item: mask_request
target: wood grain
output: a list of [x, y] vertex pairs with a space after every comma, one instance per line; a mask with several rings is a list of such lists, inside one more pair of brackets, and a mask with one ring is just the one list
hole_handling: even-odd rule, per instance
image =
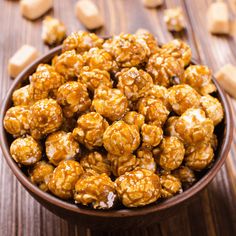
[[[131, 229], [125, 232], [95, 232], [78, 225], [73, 225], [57, 217], [38, 204], [23, 188], [17, 181], [6, 164], [0, 152], [0, 234], [5, 236], [22, 235], [26, 236], [53, 235], [61, 236], [70, 235], [88, 236], [93, 235], [129, 236], [176, 235], [202, 235], [236, 235], [236, 229], [236, 138], [235, 138], [228, 158], [224, 166], [213, 181], [189, 206], [182, 209], [175, 215], [164, 221], [144, 229]], [[236, 36], [212, 36], [207, 32], [205, 15], [208, 5], [213, 1], [207, 0], [166, 0], [164, 5], [155, 9], [145, 9], [140, 0], [95, 0], [106, 20], [106, 26], [95, 32], [102, 35], [110, 35], [122, 32], [134, 32], [139, 28], [146, 28], [156, 35], [160, 42], [166, 42], [174, 37], [180, 38], [186, 41], [191, 45], [194, 58], [209, 66], [215, 71], [226, 63], [236, 63]], [[7, 73], [7, 62], [11, 55], [24, 43], [29, 43], [44, 53], [50, 49], [41, 42], [41, 22], [42, 18], [32, 22], [22, 18], [20, 14], [18, 1], [0, 0], [0, 7], [1, 11], [0, 18], [1, 25], [0, 46], [0, 71], [1, 75], [0, 84], [0, 105], [12, 82]], [[69, 32], [84, 28], [74, 15], [74, 5], [77, 0], [54, 0], [54, 8], [47, 13], [62, 20], [66, 25]], [[185, 33], [172, 35], [167, 30], [163, 21], [163, 9], [178, 5], [182, 7], [187, 21], [187, 28]], [[234, 115], [236, 114], [236, 101], [230, 98], [230, 102]], [[232, 10], [230, 14], [232, 19], [236, 16], [236, 12]], [[236, 119], [234, 121], [236, 128]]]

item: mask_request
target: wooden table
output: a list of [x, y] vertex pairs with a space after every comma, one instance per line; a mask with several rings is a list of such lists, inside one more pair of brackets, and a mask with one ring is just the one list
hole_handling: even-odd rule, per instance
[[[27, 236], [52, 235], [60, 236], [65, 235], [146, 235], [202, 235], [236, 235], [236, 138], [235, 138], [229, 155], [225, 164], [210, 185], [187, 207], [182, 208], [177, 214], [165, 221], [144, 229], [131, 229], [125, 232], [109, 233], [91, 231], [80, 226], [72, 225], [49, 212], [31, 197], [18, 182], [11, 172], [1, 154], [0, 163], [0, 235], [6, 236], [21, 235]], [[106, 20], [106, 26], [95, 33], [110, 35], [122, 32], [134, 32], [140, 27], [148, 29], [155, 34], [160, 42], [167, 42], [175, 36], [184, 39], [191, 45], [194, 58], [209, 66], [215, 71], [226, 63], [236, 63], [236, 36], [211, 36], [206, 29], [206, 21], [205, 17], [207, 8], [211, 1], [207, 0], [166, 0], [164, 5], [160, 8], [151, 10], [144, 8], [140, 0], [95, 0]], [[1, 0], [0, 5], [0, 69], [1, 76], [0, 83], [0, 92], [1, 100], [3, 99], [12, 82], [7, 73], [7, 65], [9, 57], [25, 42], [37, 47], [43, 54], [50, 49], [42, 43], [41, 36], [42, 19], [31, 22], [21, 17], [19, 7], [19, 1]], [[69, 32], [84, 28], [74, 15], [74, 8], [75, 0], [54, 0], [54, 8], [47, 13], [62, 20], [66, 25]], [[187, 29], [185, 33], [173, 35], [168, 32], [163, 21], [163, 9], [179, 5], [183, 8], [187, 22]], [[236, 115], [236, 102], [230, 98], [232, 109]], [[231, 7], [231, 16], [236, 17], [236, 13]]]

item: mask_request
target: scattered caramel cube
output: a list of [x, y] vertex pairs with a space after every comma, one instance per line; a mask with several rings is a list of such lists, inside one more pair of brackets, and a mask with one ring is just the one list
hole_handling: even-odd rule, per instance
[[164, 12], [164, 20], [166, 24], [169, 31], [174, 31], [178, 32], [183, 30], [185, 27], [185, 21], [183, 13], [182, 8], [178, 7], [176, 8], [166, 9]]
[[15, 77], [27, 66], [34, 60], [39, 56], [39, 52], [33, 47], [29, 45], [23, 45], [9, 60], [8, 67], [8, 71], [11, 77]]
[[143, 4], [145, 7], [154, 8], [162, 5], [163, 4], [163, 0], [142, 0]]
[[220, 69], [215, 75], [215, 76], [217, 80], [226, 92], [228, 93], [235, 98], [236, 98], [236, 66], [234, 66], [231, 64], [227, 64], [220, 68]]
[[66, 36], [66, 29], [64, 24], [57, 19], [47, 15], [43, 21], [42, 36], [43, 41], [48, 44], [51, 45], [56, 45], [61, 43], [62, 41]]
[[31, 20], [37, 19], [38, 18], [48, 11], [53, 5], [53, 0], [21, 0], [20, 3], [20, 9], [23, 16]]
[[209, 32], [211, 32], [213, 34], [228, 34], [230, 29], [229, 20], [229, 14], [227, 5], [225, 2], [219, 1], [220, 2], [215, 2], [211, 4], [207, 12], [207, 25]]
[[92, 1], [88, 0], [79, 0], [76, 4], [75, 9], [75, 13], [78, 18], [81, 22], [81, 23], [85, 25], [86, 28], [91, 29], [95, 29], [100, 27], [104, 24], [104, 20], [97, 7]]

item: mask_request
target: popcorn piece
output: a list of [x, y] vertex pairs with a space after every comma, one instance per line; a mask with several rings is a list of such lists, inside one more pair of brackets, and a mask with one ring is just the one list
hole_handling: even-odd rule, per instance
[[92, 2], [88, 0], [82, 0], [78, 1], [75, 7], [75, 11], [76, 15], [80, 21], [84, 24], [86, 28], [91, 29], [95, 29], [101, 27], [104, 23], [104, 21], [96, 5]]
[[142, 0], [143, 4], [145, 7], [154, 8], [159, 6], [163, 4], [163, 0]]
[[207, 12], [207, 23], [208, 29], [211, 33], [216, 34], [228, 34], [229, 32], [230, 27], [229, 24], [229, 17], [228, 8], [226, 3], [221, 1], [219, 2], [215, 2], [211, 4]]
[[33, 47], [29, 45], [23, 45], [9, 60], [8, 67], [8, 71], [11, 77], [15, 78], [20, 72], [34, 60], [39, 56], [39, 52]]
[[224, 89], [227, 92], [232, 96], [236, 98], [236, 92], [235, 94], [236, 86], [236, 66], [234, 66], [231, 64], [227, 64], [221, 68], [215, 75], [215, 76], [217, 80]]
[[48, 16], [43, 20], [42, 37], [43, 41], [49, 45], [60, 44], [65, 37], [66, 35], [66, 29], [63, 23], [61, 22], [57, 19], [50, 16]]
[[23, 16], [31, 20], [37, 19], [38, 18], [48, 11], [53, 5], [53, 0], [21, 0], [20, 3], [20, 9]]

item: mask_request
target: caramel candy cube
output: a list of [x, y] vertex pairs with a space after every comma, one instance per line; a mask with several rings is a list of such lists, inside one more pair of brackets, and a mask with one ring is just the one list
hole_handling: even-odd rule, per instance
[[154, 8], [162, 5], [163, 4], [163, 0], [142, 0], [143, 4], [145, 7]]

